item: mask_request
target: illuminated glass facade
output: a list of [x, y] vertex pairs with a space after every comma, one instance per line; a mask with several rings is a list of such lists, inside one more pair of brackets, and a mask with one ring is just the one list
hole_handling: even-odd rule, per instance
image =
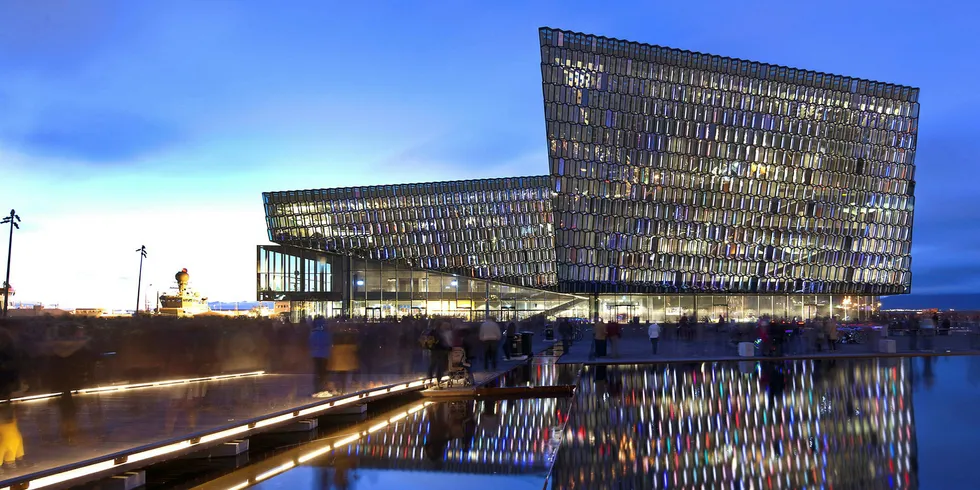
[[[908, 293], [911, 285], [911, 234], [914, 204], [914, 161], [919, 107], [915, 88], [636, 43], [542, 27], [540, 41], [549, 174], [543, 176], [276, 192], [263, 194], [270, 240], [281, 245], [392, 265], [398, 278], [379, 276], [377, 289], [384, 290], [393, 279], [397, 292], [443, 295], [445, 291], [419, 286], [400, 277], [411, 269], [452, 281], [468, 278], [556, 294], [593, 295], [593, 302], [583, 305], [575, 295], [556, 303], [572, 310], [559, 312], [550, 305], [536, 311], [576, 316], [606, 316], [599, 301], [629, 309], [650, 311], [640, 320], [670, 320], [674, 313], [716, 318], [724, 308], [735, 318], [749, 319], [761, 314], [805, 318], [825, 314], [860, 319], [877, 307], [877, 296]], [[331, 282], [352, 315], [364, 315], [369, 308], [386, 308], [384, 299], [363, 298], [364, 308], [353, 309], [358, 280], [351, 269], [318, 269], [314, 262], [310, 288]], [[277, 296], [311, 300], [307, 289]], [[400, 305], [389, 307], [400, 316], [418, 307]], [[374, 280], [369, 267], [364, 266], [364, 284]], [[854, 316], [836, 309], [854, 308]], [[458, 304], [439, 311], [459, 311]]]
[[411, 267], [456, 273], [523, 286], [548, 287], [556, 284], [553, 220], [550, 179], [540, 176], [398, 185], [275, 192], [264, 193], [266, 216], [270, 240], [277, 243], [350, 254], [374, 260], [401, 260]]
[[522, 319], [538, 314], [549, 316], [576, 306], [584, 309], [579, 316], [586, 316], [589, 310], [584, 298], [542, 289], [523, 287], [444, 272], [420, 269], [408, 265], [405, 261], [365, 259], [337, 253], [324, 252], [286, 245], [257, 246], [257, 296], [260, 301], [289, 301], [294, 320], [319, 315], [330, 317], [344, 316], [363, 317], [369, 320], [384, 320], [409, 316], [449, 316], [474, 321], [482, 319], [488, 313], [498, 319]]
[[[877, 297], [855, 295], [767, 294], [600, 294], [595, 309], [600, 319], [623, 323], [638, 319], [645, 322], [678, 323], [683, 316], [700, 321], [717, 322], [720, 318], [741, 323], [752, 323], [764, 316], [786, 319], [804, 319], [833, 316], [842, 321], [849, 322], [870, 320], [880, 306]], [[581, 313], [574, 316], [587, 316]]]
[[909, 292], [918, 89], [545, 28], [540, 33], [550, 172], [554, 179], [558, 278], [563, 290], [594, 291], [597, 285], [607, 291], [776, 292], [893, 294]]
[[750, 488], [783, 489], [818, 488], [918, 488], [917, 448], [912, 401], [912, 378], [907, 360], [876, 360], [838, 363], [814, 361], [760, 365], [748, 362], [639, 367], [620, 369], [589, 367], [580, 385], [554, 470], [556, 488]]

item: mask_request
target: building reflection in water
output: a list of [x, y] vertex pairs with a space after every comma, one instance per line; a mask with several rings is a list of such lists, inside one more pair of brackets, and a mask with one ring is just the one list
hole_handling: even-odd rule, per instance
[[455, 473], [496, 474], [544, 474], [551, 465], [556, 455], [560, 424], [567, 419], [567, 409], [570, 400], [566, 398], [542, 398], [536, 399], [463, 401], [435, 403], [413, 414], [386, 430], [369, 435], [359, 443], [348, 446], [348, 455], [358, 457], [358, 467], [436, 471]]
[[809, 361], [778, 363], [711, 363], [668, 366], [634, 366], [604, 369], [586, 368], [552, 478], [557, 489], [643, 488], [727, 488], [752, 489], [845, 488], [917, 488], [917, 460], [912, 407], [912, 376], [906, 360], [880, 360], [858, 361]]

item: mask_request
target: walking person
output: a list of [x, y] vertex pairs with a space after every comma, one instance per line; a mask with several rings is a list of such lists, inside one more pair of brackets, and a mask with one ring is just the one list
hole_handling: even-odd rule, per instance
[[656, 356], [658, 352], [658, 348], [660, 333], [660, 326], [655, 321], [651, 321], [648, 327], [648, 334], [652, 348], [652, 354]]
[[484, 370], [497, 369], [497, 351], [502, 337], [502, 333], [500, 327], [495, 321], [493, 317], [488, 317], [481, 325], [479, 331], [479, 338], [484, 347]]

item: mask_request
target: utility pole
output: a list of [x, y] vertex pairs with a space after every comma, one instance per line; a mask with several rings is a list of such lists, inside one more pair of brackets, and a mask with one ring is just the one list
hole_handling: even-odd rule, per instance
[[138, 281], [137, 302], [136, 306], [136, 310], [134, 313], [135, 317], [138, 313], [140, 304], [141, 284], [141, 280], [143, 259], [147, 257], [147, 251], [145, 245], [142, 245], [141, 248], [135, 251], [140, 252], [140, 261]]
[[7, 317], [9, 301], [10, 285], [10, 271], [11, 263], [12, 241], [14, 227], [15, 228], [19, 229], [19, 223], [22, 219], [16, 213], [14, 209], [11, 209], [9, 216], [3, 218], [0, 224], [9, 224], [10, 226], [8, 245], [8, 253], [5, 279], [4, 284], [4, 301], [2, 313], [3, 317]]

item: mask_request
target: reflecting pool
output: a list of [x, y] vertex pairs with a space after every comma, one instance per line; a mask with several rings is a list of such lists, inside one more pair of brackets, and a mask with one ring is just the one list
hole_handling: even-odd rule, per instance
[[583, 375], [554, 470], [554, 488], [745, 488], [768, 489], [831, 488], [977, 488], [971, 455], [980, 438], [979, 424], [971, 412], [980, 400], [980, 363], [976, 357], [939, 358], [813, 361], [758, 363], [706, 363], [660, 366], [588, 367]]
[[980, 442], [980, 419], [973, 414], [980, 401], [980, 357], [938, 357], [918, 358], [603, 366], [584, 367], [572, 398], [417, 402], [366, 422], [359, 428], [340, 432], [286, 452], [283, 459], [264, 462], [204, 488], [467, 489], [789, 489], [944, 489], [977, 488], [978, 469], [973, 452]]
[[253, 487], [267, 489], [275, 488], [400, 489], [473, 489], [505, 487], [509, 490], [542, 489], [559, 447], [562, 421], [567, 420], [568, 398], [526, 399], [439, 402], [417, 405], [404, 413], [383, 417], [388, 423], [380, 422], [366, 430], [323, 440], [343, 447], [317, 455], [317, 449], [299, 450], [294, 460], [305, 464], [258, 483]]

